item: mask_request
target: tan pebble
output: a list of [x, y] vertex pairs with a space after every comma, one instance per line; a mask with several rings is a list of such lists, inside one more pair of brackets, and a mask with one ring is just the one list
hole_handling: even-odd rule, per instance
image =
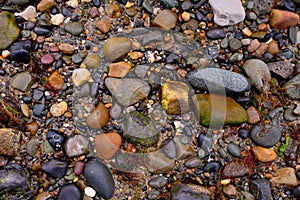
[[109, 120], [109, 112], [108, 110], [102, 102], [100, 102], [87, 118], [87, 123], [90, 128], [101, 128], [107, 124]]
[[52, 105], [50, 109], [50, 113], [54, 116], [57, 117], [61, 116], [67, 111], [68, 107], [66, 102], [64, 101], [61, 102], [57, 104]]
[[95, 146], [97, 153], [100, 157], [105, 159], [107, 160], [111, 159], [118, 150], [121, 145], [122, 141], [121, 137], [118, 133], [114, 132], [110, 132], [112, 133], [108, 133], [97, 135], [94, 141]]
[[255, 124], [259, 122], [260, 122], [260, 114], [256, 108], [252, 106], [247, 109], [248, 119], [248, 123], [251, 124]]
[[266, 148], [258, 146], [254, 146], [256, 147], [252, 147], [252, 151], [257, 159], [261, 162], [270, 162], [276, 159], [276, 153], [270, 148]]
[[118, 62], [116, 63], [111, 63], [109, 67], [109, 72], [108, 74], [110, 77], [121, 78], [127, 75], [130, 70], [131, 70], [131, 65], [129, 63], [125, 62]]
[[20, 105], [21, 109], [21, 110], [24, 115], [24, 116], [29, 117], [30, 117], [30, 115], [29, 108], [27, 104], [22, 104]]
[[187, 12], [183, 12], [182, 15], [182, 19], [185, 21], [189, 21], [190, 19], [190, 14]]
[[75, 50], [75, 47], [73, 45], [66, 43], [61, 43], [58, 47], [60, 51], [61, 51], [66, 54], [73, 54]]

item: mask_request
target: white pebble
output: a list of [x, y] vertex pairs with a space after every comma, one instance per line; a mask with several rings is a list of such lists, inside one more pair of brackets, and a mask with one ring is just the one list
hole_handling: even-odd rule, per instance
[[93, 188], [89, 187], [86, 187], [84, 190], [86, 196], [93, 197], [95, 197], [96, 193], [96, 192]]

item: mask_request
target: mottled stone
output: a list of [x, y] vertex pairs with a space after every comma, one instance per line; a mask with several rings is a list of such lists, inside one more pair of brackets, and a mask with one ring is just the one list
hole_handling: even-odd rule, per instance
[[58, 47], [61, 52], [62, 50], [62, 53], [67, 54], [73, 54], [75, 50], [75, 47], [73, 45], [66, 43], [60, 43]]
[[26, 174], [21, 174], [23, 173], [16, 170], [8, 170], [10, 171], [5, 170], [1, 170], [0, 173], [0, 183], [1, 181], [0, 187], [0, 191], [6, 191], [19, 190], [23, 191], [29, 187], [29, 184], [26, 177]]
[[292, 63], [289, 61], [279, 61], [270, 63], [267, 64], [270, 71], [278, 75], [284, 79], [285, 79], [289, 78], [292, 74], [294, 70], [293, 67]]
[[298, 185], [298, 181], [295, 174], [295, 169], [290, 167], [283, 167], [285, 168], [281, 168], [276, 171], [276, 176], [271, 179], [270, 182], [273, 184], [282, 184], [290, 186], [296, 186]]
[[131, 69], [131, 65], [127, 62], [118, 62], [116, 63], [111, 63], [109, 66], [109, 70], [108, 74], [110, 77], [121, 78], [125, 77]]
[[248, 123], [251, 124], [255, 124], [259, 122], [260, 122], [260, 114], [256, 108], [252, 106], [251, 106], [247, 109], [248, 119]]
[[8, 48], [19, 36], [20, 30], [17, 25], [15, 20], [15, 16], [13, 14], [6, 11], [2, 11], [1, 13], [0, 11], [0, 31], [1, 29], [0, 36], [0, 50], [3, 50]]
[[61, 116], [67, 111], [68, 107], [66, 102], [64, 101], [61, 102], [56, 104], [53, 104], [50, 109], [50, 113], [55, 117], [57, 117]]
[[96, 69], [100, 67], [101, 65], [101, 60], [99, 55], [97, 54], [92, 53], [88, 54], [86, 58], [84, 60], [82, 64], [83, 65], [87, 68], [90, 69]]
[[106, 20], [101, 19], [95, 22], [95, 26], [103, 33], [108, 33], [110, 29], [111, 23]]
[[23, 92], [26, 92], [28, 89], [29, 85], [31, 82], [32, 78], [30, 73], [28, 72], [21, 72], [23, 73], [19, 73], [15, 75], [12, 79], [10, 84], [12, 88], [19, 90]]
[[47, 87], [54, 90], [61, 90], [65, 82], [64, 81], [63, 77], [56, 71], [54, 72], [49, 76], [48, 80]]
[[74, 157], [83, 155], [88, 153], [89, 149], [89, 142], [87, 138], [81, 135], [76, 135], [67, 139], [65, 146], [65, 150], [68, 157]]
[[237, 177], [241, 177], [249, 173], [249, 169], [246, 167], [238, 163], [234, 162], [229, 162], [231, 163], [226, 164], [223, 170], [223, 174], [222, 172], [223, 177], [233, 178]]
[[291, 26], [295, 26], [298, 24], [299, 20], [299, 15], [295, 13], [287, 11], [281, 10], [273, 9], [271, 13], [270, 14], [270, 22], [271, 26], [277, 29], [285, 29]]
[[284, 88], [286, 93], [290, 98], [295, 99], [300, 99], [300, 73], [298, 73], [298, 74], [286, 83], [283, 87]]
[[80, 69], [75, 69], [73, 72], [72, 76], [72, 80], [75, 86], [80, 86], [87, 82], [89, 79], [91, 74], [90, 73], [87, 69], [83, 68], [78, 68]]
[[21, 136], [22, 132], [16, 129], [8, 128], [1, 128], [0, 131], [0, 143], [2, 144], [0, 149], [0, 153], [1, 155], [14, 156], [18, 156], [19, 154], [21, 143]]
[[102, 158], [106, 159], [107, 160], [112, 159], [114, 155], [119, 149], [121, 145], [122, 141], [121, 137], [118, 133], [114, 132], [110, 132], [110, 133], [101, 134], [96, 136], [94, 140], [94, 144], [98, 155]]

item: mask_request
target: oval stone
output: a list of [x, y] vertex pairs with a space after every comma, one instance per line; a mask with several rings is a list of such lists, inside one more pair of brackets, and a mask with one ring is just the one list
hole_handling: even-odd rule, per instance
[[281, 138], [281, 134], [280, 130], [276, 127], [272, 125], [257, 125], [253, 127], [250, 132], [250, 135], [253, 141], [257, 144], [264, 147], [271, 147], [275, 145], [280, 139]]

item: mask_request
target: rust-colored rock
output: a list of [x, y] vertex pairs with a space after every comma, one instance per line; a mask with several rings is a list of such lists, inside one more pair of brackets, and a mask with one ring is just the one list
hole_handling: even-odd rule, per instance
[[61, 90], [61, 88], [62, 88], [64, 84], [64, 80], [62, 76], [56, 71], [54, 72], [50, 75], [48, 80], [47, 87], [54, 90]]
[[298, 24], [299, 20], [299, 15], [295, 13], [287, 11], [281, 10], [273, 9], [271, 13], [270, 14], [270, 23], [273, 28], [278, 29], [285, 29], [290, 27], [291, 26], [295, 26]]
[[260, 122], [260, 114], [256, 108], [252, 106], [247, 109], [248, 119], [248, 123], [251, 124], [255, 124], [259, 122]]
[[240, 164], [236, 162], [231, 162], [227, 164], [224, 168], [222, 176], [226, 178], [229, 177], [227, 178], [241, 177], [249, 173], [249, 169], [241, 164]]
[[250, 44], [247, 48], [247, 51], [251, 53], [255, 51], [259, 48], [260, 44], [260, 43], [257, 39], [253, 39], [255, 40], [252, 40]]
[[278, 54], [280, 50], [278, 44], [275, 40], [273, 40], [269, 43], [269, 47], [268, 52], [272, 54], [273, 55], [274, 55]]
[[95, 22], [96, 29], [97, 28], [103, 33], [107, 33], [110, 29], [111, 24], [106, 20], [101, 19]]
[[66, 54], [73, 54], [75, 50], [75, 47], [73, 45], [66, 43], [61, 43], [58, 47], [60, 51], [61, 51]]
[[37, 122], [35, 121], [31, 122], [30, 124], [26, 124], [27, 131], [29, 131], [31, 135], [35, 135], [37, 132], [39, 128], [39, 126]]
[[111, 63], [109, 67], [109, 71], [108, 75], [111, 77], [120, 78], [122, 78], [127, 75], [127, 74], [131, 69], [131, 65], [129, 63], [125, 62], [119, 62], [115, 63]]
[[102, 102], [100, 102], [87, 118], [87, 123], [90, 128], [95, 128], [95, 129], [104, 127], [108, 122], [109, 120], [109, 112], [108, 110]]
[[270, 162], [276, 159], [276, 153], [270, 148], [265, 148], [260, 146], [256, 146], [252, 148], [252, 151], [257, 159], [261, 162]]
[[0, 131], [0, 142], [1, 146], [0, 151], [0, 155], [14, 156], [18, 156], [19, 154], [21, 143], [21, 136], [22, 132], [16, 129], [8, 128], [1, 128]]
[[122, 141], [121, 137], [118, 133], [114, 132], [110, 132], [110, 133], [101, 134], [96, 136], [94, 141], [96, 150], [98, 155], [102, 158], [107, 160], [111, 159], [118, 150], [121, 145]]

